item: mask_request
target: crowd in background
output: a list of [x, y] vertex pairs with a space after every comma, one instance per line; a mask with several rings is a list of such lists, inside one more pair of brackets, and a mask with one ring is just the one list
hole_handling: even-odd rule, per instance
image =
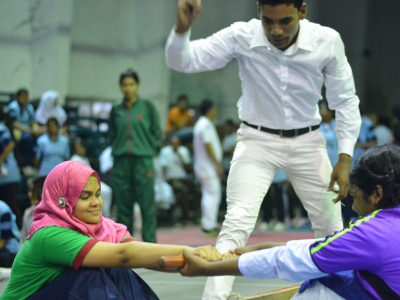
[[[10, 267], [14, 258], [25, 238], [32, 220], [34, 209], [41, 199], [43, 185], [47, 174], [58, 164], [67, 160], [78, 160], [90, 167], [93, 162], [98, 166], [102, 179], [103, 215], [120, 221], [121, 210], [127, 221], [121, 220], [131, 230], [141, 228], [144, 240], [155, 242], [155, 230], [156, 226], [175, 226], [200, 225], [205, 235], [216, 236], [226, 208], [225, 195], [226, 180], [236, 143], [236, 131], [239, 125], [232, 120], [227, 120], [222, 124], [215, 126], [214, 122], [217, 118], [217, 108], [211, 100], [205, 100], [196, 108], [190, 105], [188, 96], [180, 95], [168, 113], [165, 133], [161, 134], [158, 114], [151, 104], [153, 123], [158, 123], [157, 128], [149, 132], [149, 136], [160, 135], [160, 145], [148, 157], [144, 154], [141, 168], [146, 168], [145, 164], [152, 164], [147, 174], [135, 179], [130, 178], [129, 171], [138, 167], [117, 154], [111, 141], [98, 157], [88, 156], [84, 140], [68, 136], [68, 115], [59, 103], [59, 94], [53, 90], [43, 93], [36, 110], [29, 101], [29, 93], [25, 88], [16, 92], [15, 98], [0, 111], [0, 267]], [[270, 189], [264, 199], [256, 231], [282, 231], [290, 229], [310, 228], [307, 214], [283, 170], [279, 170], [276, 174]], [[395, 106], [390, 117], [372, 114], [363, 114], [361, 131], [355, 149], [353, 159], [372, 146], [400, 142], [400, 106]], [[320, 101], [320, 112], [322, 119], [320, 130], [325, 136], [328, 154], [333, 167], [338, 160], [337, 141], [335, 131], [335, 112], [331, 111], [325, 101]], [[140, 199], [144, 194], [139, 190], [123, 191], [124, 183], [113, 175], [114, 157], [127, 173], [120, 175], [136, 182], [128, 188], [148, 184], [143, 177], [151, 177], [151, 190], [148, 195], [150, 204], [144, 204]], [[342, 212], [345, 225], [358, 216], [351, 210], [351, 200], [349, 196], [343, 203]], [[115, 202], [116, 190], [129, 202], [126, 206]], [[139, 116], [149, 110], [147, 99]], [[210, 168], [216, 170], [217, 177], [210, 176]], [[117, 135], [116, 128], [110, 128], [110, 135]], [[109, 120], [118, 112], [115, 105]], [[143, 137], [142, 128], [133, 133]], [[152, 221], [153, 216], [147, 213], [153, 209], [156, 221]], [[125, 100], [130, 94], [122, 89]], [[141, 224], [142, 217], [149, 219]], [[153, 151], [141, 148], [137, 151]], [[154, 228], [148, 232], [148, 226]], [[127, 197], [121, 193], [132, 195]]]

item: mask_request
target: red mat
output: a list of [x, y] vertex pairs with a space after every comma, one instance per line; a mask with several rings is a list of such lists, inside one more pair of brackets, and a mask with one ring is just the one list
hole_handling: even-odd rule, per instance
[[[208, 237], [204, 235], [199, 227], [191, 227], [187, 228], [168, 228], [170, 229], [163, 228], [157, 231], [157, 243], [174, 244], [181, 244], [194, 246], [205, 245], [215, 245], [216, 237]], [[263, 242], [267, 241], [286, 242], [290, 240], [307, 239], [314, 238], [314, 235], [312, 231], [288, 231], [284, 232], [274, 232], [252, 233], [249, 239], [248, 244], [254, 244]], [[141, 240], [139, 237], [136, 239]]]

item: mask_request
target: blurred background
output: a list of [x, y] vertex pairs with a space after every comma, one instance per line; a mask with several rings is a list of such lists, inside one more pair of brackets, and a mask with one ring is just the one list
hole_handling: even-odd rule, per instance
[[[0, 90], [2, 94], [14, 93], [20, 87], [28, 88], [31, 100], [38, 99], [44, 91], [51, 89], [59, 91], [61, 104], [65, 105], [68, 100], [79, 100], [81, 104], [86, 103], [81, 109], [81, 114], [107, 113], [111, 106], [107, 104], [122, 100], [118, 82], [118, 75], [129, 67], [137, 71], [141, 79], [139, 95], [152, 100], [158, 109], [163, 127], [170, 106], [179, 94], [188, 94], [191, 106], [195, 106], [204, 98], [211, 98], [218, 106], [220, 123], [227, 118], [237, 120], [236, 102], [240, 96], [241, 89], [235, 60], [222, 70], [192, 75], [176, 73], [166, 67], [164, 55], [164, 44], [176, 18], [176, 0], [151, 1], [135, 0], [0, 0]], [[393, 105], [400, 102], [400, 76], [396, 69], [400, 64], [398, 51], [400, 47], [399, 22], [400, 1], [396, 0], [309, 0], [307, 19], [334, 28], [340, 33], [345, 44], [347, 56], [353, 70], [357, 90], [364, 113], [373, 112], [389, 116]], [[192, 39], [203, 38], [237, 21], [246, 21], [256, 16], [256, 1], [232, 0], [203, 0], [203, 13], [192, 29]], [[94, 109], [92, 103], [97, 103]]]

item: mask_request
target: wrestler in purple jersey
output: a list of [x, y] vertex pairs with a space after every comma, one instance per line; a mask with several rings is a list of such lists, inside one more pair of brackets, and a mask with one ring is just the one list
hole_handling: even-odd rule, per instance
[[213, 263], [208, 263], [188, 253], [184, 253], [187, 263], [181, 271], [182, 275], [205, 275], [209, 276], [228, 275], [242, 275], [252, 279], [267, 279], [279, 277], [285, 280], [296, 282], [306, 280], [298, 292], [292, 299], [400, 299], [400, 162], [400, 147], [393, 145], [385, 145], [371, 148], [357, 158], [349, 174], [350, 194], [354, 200], [352, 208], [362, 217], [350, 223], [350, 226], [324, 239], [291, 241], [286, 244], [272, 243], [264, 243], [235, 249], [230, 253], [242, 256]]

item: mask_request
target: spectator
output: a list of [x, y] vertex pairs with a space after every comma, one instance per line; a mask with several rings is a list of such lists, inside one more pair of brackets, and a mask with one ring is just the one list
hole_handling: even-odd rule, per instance
[[47, 133], [41, 136], [37, 140], [37, 148], [35, 164], [38, 166], [38, 176], [42, 176], [46, 175], [57, 165], [66, 160], [70, 159], [70, 151], [68, 142], [67, 138], [59, 133], [60, 128], [59, 123], [56, 118], [51, 117], [47, 121]]
[[226, 177], [228, 174], [231, 160], [232, 160], [233, 153], [236, 146], [237, 132], [236, 134], [237, 129], [238, 129], [236, 124], [231, 119], [227, 119], [225, 123], [225, 135], [222, 142], [223, 156], [223, 167]]
[[160, 163], [162, 167], [164, 176], [167, 181], [173, 189], [178, 205], [181, 210], [181, 219], [178, 221], [184, 225], [190, 222], [195, 216], [194, 212], [191, 211], [191, 201], [195, 207], [197, 200], [196, 187], [192, 180], [191, 181], [187, 173], [193, 170], [190, 152], [187, 147], [181, 145], [180, 137], [175, 136], [171, 136], [171, 144], [161, 149], [160, 156]]
[[218, 213], [221, 200], [221, 179], [223, 178], [222, 157], [222, 148], [220, 140], [213, 122], [217, 117], [217, 109], [213, 102], [206, 99], [200, 105], [200, 110], [201, 116], [196, 123], [194, 129], [194, 158], [195, 162], [194, 167], [195, 174], [201, 185], [202, 196], [201, 203], [202, 219], [201, 221], [202, 231], [208, 235], [213, 236], [217, 236], [219, 231], [218, 228]]
[[0, 200], [0, 267], [11, 268], [17, 253], [20, 248], [19, 235], [19, 231], [16, 222], [16, 217], [13, 213], [10, 208], [5, 202]]
[[377, 141], [377, 145], [379, 146], [392, 143], [394, 138], [393, 135], [392, 131], [390, 129], [390, 121], [388, 117], [382, 115], [378, 115], [377, 125], [374, 129], [374, 133], [376, 137]]
[[399, 146], [400, 142], [400, 105], [394, 105], [392, 109], [393, 123], [393, 127], [394, 143], [398, 144]]
[[16, 94], [16, 100], [13, 100], [7, 107], [7, 112], [12, 121], [12, 126], [14, 133], [14, 137], [16, 141], [16, 147], [17, 153], [21, 153], [18, 159], [21, 159], [20, 164], [22, 168], [22, 172], [27, 176], [34, 175], [35, 171], [32, 168], [35, 155], [34, 152], [34, 148], [36, 137], [43, 133], [39, 126], [35, 121], [35, 112], [33, 107], [29, 102], [29, 95], [27, 89], [19, 89]]
[[352, 164], [353, 164], [356, 158], [363, 153], [367, 149], [377, 144], [376, 137], [374, 131], [374, 126], [372, 120], [365, 115], [363, 113], [361, 119], [362, 121], [361, 126], [358, 138], [356, 143], [352, 160]]
[[112, 175], [113, 161], [113, 157], [111, 154], [112, 150], [111, 146], [107, 146], [101, 153], [99, 157], [99, 160], [100, 172], [102, 176], [104, 182], [108, 184], [110, 186], [112, 186]]
[[17, 186], [21, 179], [20, 170], [14, 155], [15, 144], [13, 140], [10, 132], [4, 121], [6, 117], [6, 113], [0, 110], [0, 199], [7, 203], [7, 204], [12, 210], [16, 217], [18, 227], [20, 228], [22, 219], [20, 210], [18, 206], [17, 199]]
[[46, 91], [42, 96], [38, 107], [35, 114], [37, 122], [42, 126], [46, 125], [49, 118], [55, 118], [58, 122], [59, 128], [61, 128], [61, 134], [64, 135], [66, 134], [66, 127], [67, 115], [66, 113], [59, 103], [59, 93], [55, 91]]
[[[111, 187], [105, 183], [101, 181], [101, 188], [102, 186], [101, 192], [103, 200], [102, 212], [105, 217], [109, 218], [111, 215], [112, 196], [113, 192]], [[71, 147], [73, 156], [69, 159], [72, 161], [79, 161], [83, 163], [87, 166], [91, 168], [91, 165], [88, 158], [86, 156], [86, 147], [81, 143], [77, 141]]]
[[[112, 154], [111, 156], [112, 150], [111, 146], [107, 146], [101, 153], [99, 157], [99, 165], [101, 177], [103, 182], [104, 182], [108, 185], [113, 189], [112, 180], [113, 157]], [[115, 221], [118, 217], [117, 216], [117, 210], [114, 202], [112, 202], [111, 205], [111, 214], [110, 218]]]
[[43, 187], [46, 176], [41, 176], [33, 179], [32, 183], [30, 185], [28, 195], [30, 199], [31, 206], [24, 211], [23, 219], [22, 222], [22, 226], [20, 234], [20, 240], [21, 244], [23, 244], [28, 235], [29, 229], [33, 221], [33, 214], [34, 210], [39, 203], [40, 203], [42, 196]]
[[142, 219], [143, 223], [142, 228], [142, 236], [144, 241], [149, 242], [156, 242], [156, 222], [154, 186], [154, 170], [153, 159], [158, 153], [161, 147], [162, 140], [158, 114], [151, 101], [143, 99], [136, 94], [139, 88], [139, 78], [136, 72], [132, 70], [128, 70], [120, 75], [120, 88], [124, 97], [122, 103], [114, 105], [111, 111], [109, 123], [112, 152], [114, 159], [114, 165], [112, 173], [114, 190], [114, 200], [118, 209], [118, 221], [127, 226], [130, 231], [133, 227], [133, 208], [134, 202], [138, 202], [141, 210]]
[[[161, 164], [159, 156], [155, 157], [153, 161], [154, 167], [154, 178], [155, 184], [154, 188], [155, 192], [155, 200], [157, 207], [157, 221], [159, 226], [167, 226], [174, 225], [173, 214], [173, 208], [176, 203], [176, 200], [174, 192], [170, 184], [166, 181]], [[137, 223], [137, 217], [136, 202], [135, 204], [134, 210], [135, 214], [135, 228], [142, 225]], [[139, 213], [138, 217], [141, 217]]]
[[287, 186], [287, 177], [284, 171], [281, 169], [276, 172], [271, 184], [270, 188], [264, 198], [261, 208], [262, 215], [263, 221], [259, 226], [259, 230], [262, 231], [272, 230], [277, 232], [286, 231], [285, 219], [285, 215], [284, 200], [283, 195], [285, 186]]
[[177, 99], [177, 105], [171, 108], [168, 115], [167, 126], [167, 132], [170, 133], [178, 131], [182, 129], [193, 125], [193, 121], [188, 109], [189, 108], [188, 103], [188, 97], [185, 95], [180, 95]]
[[329, 109], [327, 102], [320, 102], [319, 108], [322, 121], [319, 129], [323, 134], [325, 138], [326, 142], [326, 147], [327, 151], [332, 167], [335, 166], [339, 159], [338, 150], [338, 143], [336, 134], [335, 129], [336, 129], [335, 112]]

